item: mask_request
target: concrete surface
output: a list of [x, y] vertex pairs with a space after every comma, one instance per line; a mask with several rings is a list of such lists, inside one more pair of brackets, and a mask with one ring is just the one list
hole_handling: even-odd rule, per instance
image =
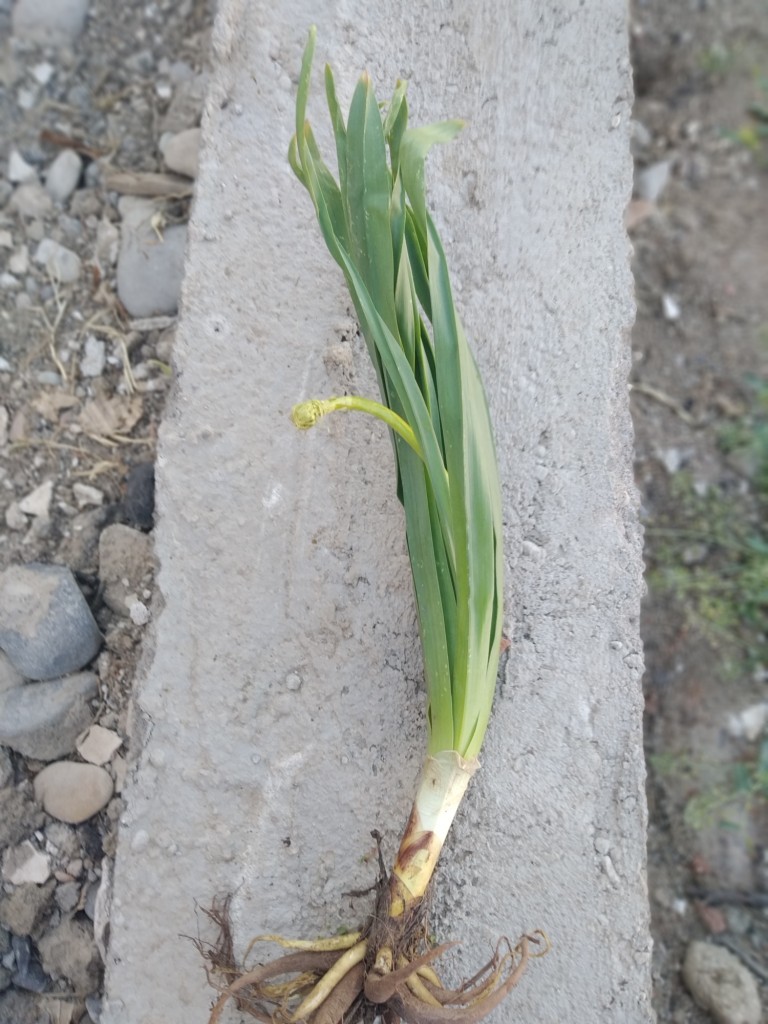
[[176, 358], [179, 377], [163, 430], [158, 463], [160, 584], [165, 604], [138, 700], [145, 736], [125, 815], [117, 864], [105, 1024], [203, 1023], [210, 1000], [196, 951], [182, 936], [196, 932], [195, 903], [232, 890], [238, 944], [264, 929], [313, 936], [362, 919], [368, 904], [340, 894], [374, 881], [370, 828], [381, 828], [391, 855], [407, 813], [424, 743], [418, 642], [388, 439], [378, 425], [360, 417], [336, 417], [306, 436], [293, 432], [287, 416], [296, 399], [352, 388], [372, 394], [372, 380], [338, 272], [322, 246], [309, 201], [285, 164], [301, 50], [310, 20], [320, 26], [312, 120], [326, 125], [319, 68], [332, 60], [346, 102], [361, 68], [369, 67], [383, 99], [399, 73], [409, 78], [414, 122], [461, 114], [470, 121], [464, 136], [430, 162], [431, 200], [442, 228], [466, 325], [486, 377], [499, 441], [507, 526], [508, 596], [506, 632], [512, 642], [482, 763], [444, 854], [436, 904], [435, 931], [464, 941], [453, 962], [458, 974], [485, 959], [497, 935], [544, 927], [555, 946], [491, 1020], [634, 1024], [651, 1020], [638, 620], [641, 572], [627, 387], [632, 287], [622, 213], [630, 192], [629, 123], [632, 91], [622, 4], [485, 0], [474, 4], [287, 0], [278, 4], [224, 0], [216, 31], [214, 88], [209, 99]]

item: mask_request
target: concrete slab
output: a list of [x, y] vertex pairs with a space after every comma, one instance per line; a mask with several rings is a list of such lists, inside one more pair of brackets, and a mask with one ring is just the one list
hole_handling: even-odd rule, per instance
[[[424, 743], [419, 647], [388, 439], [379, 426], [359, 417], [335, 417], [308, 435], [294, 433], [287, 416], [295, 400], [349, 388], [373, 394], [373, 381], [338, 272], [322, 247], [308, 198], [286, 167], [296, 77], [309, 20], [319, 25], [318, 62], [332, 60], [346, 103], [360, 69], [369, 68], [383, 99], [399, 74], [409, 78], [414, 123], [460, 114], [470, 122], [463, 136], [430, 162], [431, 195], [453, 270], [459, 302], [488, 384], [504, 482], [508, 574], [507, 633], [512, 642], [482, 763], [444, 853], [435, 911], [438, 935], [465, 940], [453, 963], [458, 973], [485, 958], [498, 935], [545, 927], [555, 947], [491, 1019], [645, 1024], [651, 1020], [638, 620], [641, 571], [627, 386], [632, 288], [622, 214], [632, 186], [628, 128], [631, 91], [624, 7], [609, 0], [542, 5], [532, 0], [412, 5], [395, 0], [258, 3], [223, 0], [215, 37], [216, 75], [208, 105], [177, 352], [178, 380], [164, 426], [158, 460], [160, 585], [165, 603], [136, 711], [145, 731], [127, 801], [116, 869], [105, 1024], [205, 1021], [209, 999], [197, 953], [180, 935], [196, 932], [194, 901], [232, 890], [238, 943], [265, 929], [312, 936], [361, 920], [368, 905], [341, 892], [373, 882], [370, 830], [379, 827], [392, 854], [407, 813]], [[325, 125], [318, 70], [311, 116]]]

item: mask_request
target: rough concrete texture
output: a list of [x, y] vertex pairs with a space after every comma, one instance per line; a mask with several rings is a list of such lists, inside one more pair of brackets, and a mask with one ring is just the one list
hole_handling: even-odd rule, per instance
[[195, 934], [195, 902], [232, 890], [237, 944], [266, 929], [309, 937], [361, 919], [370, 904], [341, 895], [375, 880], [370, 829], [379, 828], [390, 856], [405, 822], [425, 740], [419, 647], [389, 442], [379, 425], [359, 416], [335, 417], [306, 436], [293, 432], [287, 413], [300, 398], [374, 387], [339, 274], [323, 247], [308, 198], [285, 163], [305, 31], [312, 19], [320, 26], [312, 115], [328, 145], [320, 68], [327, 57], [338, 71], [340, 95], [348, 103], [359, 70], [368, 67], [383, 98], [399, 74], [408, 77], [414, 124], [456, 114], [469, 119], [464, 136], [430, 161], [430, 194], [454, 272], [457, 296], [488, 385], [503, 477], [508, 567], [506, 633], [512, 641], [483, 758], [444, 854], [433, 923], [440, 937], [463, 939], [452, 966], [467, 973], [487, 957], [497, 935], [544, 927], [555, 947], [490, 1020], [641, 1023], [651, 1021], [638, 621], [641, 573], [627, 394], [632, 288], [622, 214], [630, 192], [629, 124], [631, 93], [625, 12], [610, 0], [543, 5], [531, 0], [429, 5], [384, 1], [250, 3], [224, 0], [215, 33], [217, 69], [208, 105], [177, 352], [178, 384], [164, 426], [158, 464], [160, 582], [165, 601], [151, 664], [138, 698], [147, 733], [126, 810], [116, 874], [105, 1024], [205, 1021], [209, 998], [197, 953], [179, 934]]

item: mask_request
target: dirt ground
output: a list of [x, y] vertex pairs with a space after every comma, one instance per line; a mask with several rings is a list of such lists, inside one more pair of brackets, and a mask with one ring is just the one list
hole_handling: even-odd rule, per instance
[[[636, 96], [634, 144], [641, 194], [630, 210], [637, 292], [632, 405], [636, 428], [637, 474], [646, 529], [649, 593], [644, 612], [650, 817], [649, 878], [655, 945], [655, 1005], [662, 1024], [704, 1024], [713, 1018], [696, 1006], [681, 979], [680, 966], [690, 941], [703, 937], [726, 944], [763, 984], [768, 980], [768, 652], [764, 616], [768, 602], [768, 529], [763, 525], [768, 489], [768, 16], [764, 0], [715, 4], [702, 0], [635, 2], [631, 20]], [[174, 325], [173, 315], [150, 323], [130, 316], [118, 299], [115, 265], [103, 248], [111, 224], [120, 229], [119, 195], [105, 186], [105, 167], [144, 173], [164, 170], [159, 144], [173, 101], [183, 82], [206, 68], [212, 5], [203, 2], [136, 4], [93, 0], [85, 32], [74, 50], [0, 45], [0, 154], [15, 148], [42, 175], [62, 146], [76, 146], [85, 161], [82, 179], [65, 206], [28, 218], [13, 208], [11, 186], [0, 179], [0, 271], [19, 250], [17, 282], [0, 279], [0, 514], [0, 567], [36, 560], [70, 565], [89, 599], [107, 640], [98, 664], [101, 692], [98, 721], [124, 734], [131, 685], [141, 648], [141, 625], [102, 604], [97, 537], [107, 522], [123, 521], [130, 470], [151, 460], [165, 396]], [[56, 886], [78, 885], [79, 918], [88, 919], [88, 899], [102, 878], [102, 861], [113, 853], [120, 791], [103, 813], [72, 831], [69, 863], [84, 862], [81, 876], [58, 872]], [[6, 787], [22, 794], [0, 829], [0, 847], [46, 832], [51, 824], [28, 798], [29, 784], [40, 765], [11, 752]], [[0, 1003], [18, 1024], [53, 1018], [46, 994], [16, 985], [7, 966], [0, 968]], [[80, 255], [84, 270], [74, 284], [61, 289], [32, 258], [42, 237], [53, 237]], [[62, 923], [63, 904], [52, 887], [32, 944]], [[54, 485], [46, 516], [21, 512], [23, 499], [48, 480]], [[98, 1022], [98, 984], [88, 1000], [71, 998], [69, 1020]], [[104, 364], [95, 374], [82, 372], [88, 336], [103, 342]], [[189, 205], [175, 196], [161, 203], [167, 225], [184, 219]], [[11, 5], [0, 1], [0, 40], [7, 37]], [[8, 956], [9, 933], [0, 927], [0, 959]], [[56, 982], [58, 995], [68, 987], [66, 975]]]

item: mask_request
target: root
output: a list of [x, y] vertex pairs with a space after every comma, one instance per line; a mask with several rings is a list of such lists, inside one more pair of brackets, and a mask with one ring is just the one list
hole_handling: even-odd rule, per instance
[[[547, 953], [550, 945], [543, 933], [522, 937], [516, 945], [502, 939], [490, 960], [471, 978], [454, 990], [444, 987], [432, 965], [436, 959], [456, 942], [433, 946], [427, 936], [423, 904], [396, 919], [387, 914], [386, 892], [381, 888], [375, 913], [361, 932], [311, 942], [288, 940], [274, 935], [260, 936], [247, 947], [249, 953], [257, 941], [272, 941], [292, 951], [251, 970], [234, 963], [228, 900], [216, 902], [207, 914], [220, 930], [218, 941], [210, 946], [198, 939], [196, 944], [205, 957], [209, 982], [220, 992], [210, 1014], [209, 1024], [217, 1024], [227, 1003], [234, 999], [239, 1009], [263, 1024], [369, 1024], [377, 1015], [388, 1024], [476, 1024], [500, 1004], [518, 983], [531, 958]], [[392, 967], [381, 972], [380, 963], [390, 963]]]

